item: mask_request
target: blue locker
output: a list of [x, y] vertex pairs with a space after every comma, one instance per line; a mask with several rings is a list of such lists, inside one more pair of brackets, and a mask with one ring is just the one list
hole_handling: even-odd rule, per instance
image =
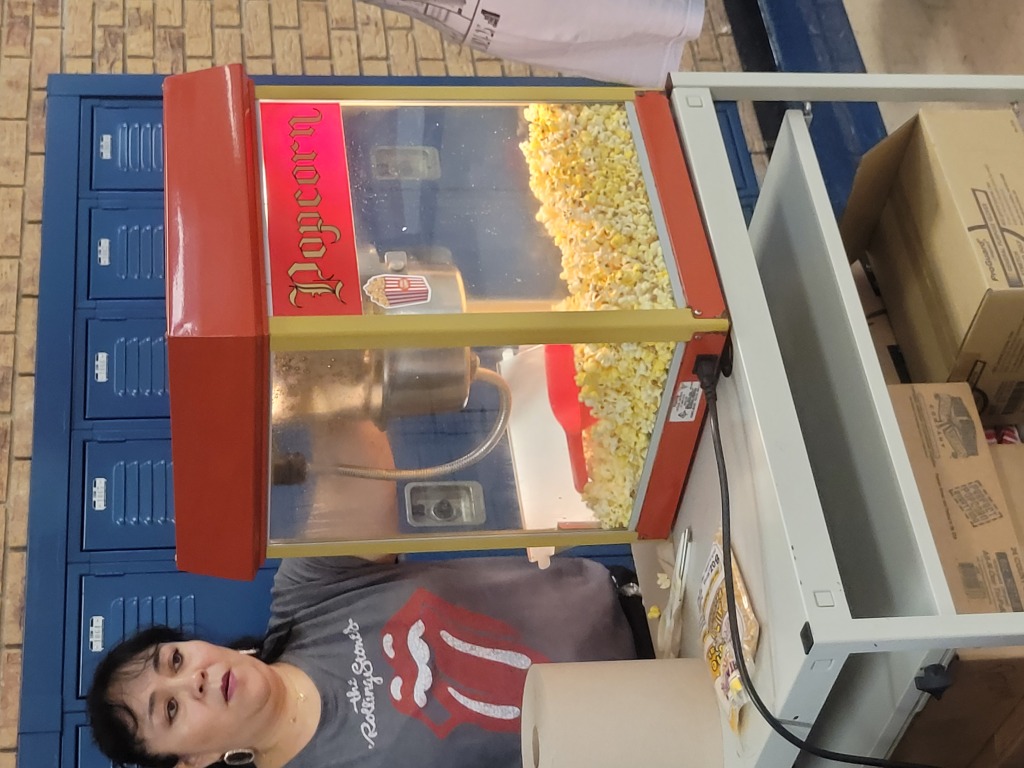
[[84, 450], [83, 547], [87, 550], [174, 548], [174, 521], [171, 446], [171, 439], [126, 439], [118, 441], [86, 441]]
[[164, 228], [163, 211], [160, 207], [148, 208], [104, 208], [91, 210], [88, 264], [88, 292], [91, 299], [150, 298], [160, 299], [164, 298]]
[[145, 573], [123, 573], [111, 575], [81, 575], [69, 584], [69, 602], [79, 591], [81, 610], [77, 626], [70, 629], [77, 634], [72, 646], [78, 648], [78, 670], [74, 673], [73, 664], [66, 665], [75, 678], [64, 690], [83, 698], [96, 665], [106, 650], [137, 630], [156, 623], [178, 626], [211, 642], [226, 643], [243, 636], [263, 634], [269, 619], [270, 594], [274, 570], [261, 569], [252, 583], [213, 579], [177, 571], [168, 563], [165, 571]]
[[94, 743], [84, 713], [76, 716], [69, 716], [65, 718], [64, 731], [65, 737], [60, 764], [65, 768], [112, 768], [112, 762], [103, 756]]
[[137, 104], [103, 104], [94, 106], [92, 116], [92, 153], [91, 183], [93, 190], [157, 190], [163, 187], [163, 131], [161, 102], [149, 102], [144, 106]]
[[84, 712], [65, 716], [63, 724], [64, 741], [61, 749], [60, 764], [63, 768], [112, 768], [113, 764], [110, 760], [103, 756], [95, 744]]
[[167, 387], [167, 359], [165, 339], [165, 320], [155, 318], [130, 318], [126, 319], [94, 319], [88, 321], [86, 333], [86, 392], [85, 417], [91, 419], [153, 417], [169, 417], [169, 405]]

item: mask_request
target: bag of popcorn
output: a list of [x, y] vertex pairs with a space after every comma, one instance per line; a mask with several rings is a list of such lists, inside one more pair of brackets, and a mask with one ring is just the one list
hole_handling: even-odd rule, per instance
[[[701, 577], [698, 598], [702, 640], [707, 664], [714, 680], [716, 694], [734, 732], [738, 732], [741, 710], [749, 698], [741, 682], [730, 630], [724, 578], [722, 535], [720, 530], [714, 539], [709, 557]], [[740, 643], [747, 668], [752, 674], [754, 657], [759, 639], [759, 623], [753, 611], [747, 591], [734, 556], [732, 567]]]
[[668, 73], [678, 70], [684, 43], [699, 36], [704, 18], [704, 0], [530, 0], [364, 0], [387, 10], [403, 13], [435, 27], [451, 41], [492, 56], [595, 79], [651, 88], [664, 87]]

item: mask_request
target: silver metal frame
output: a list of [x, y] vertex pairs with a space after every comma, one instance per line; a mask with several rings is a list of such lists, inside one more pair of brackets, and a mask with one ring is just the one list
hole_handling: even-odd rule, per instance
[[707, 89], [713, 98], [720, 100], [751, 101], [779, 101], [914, 102], [931, 101], [954, 102], [991, 102], [1014, 103], [1024, 98], [1024, 76], [1008, 75], [857, 74], [839, 73], [753, 73], [681, 72], [670, 75], [672, 89]]

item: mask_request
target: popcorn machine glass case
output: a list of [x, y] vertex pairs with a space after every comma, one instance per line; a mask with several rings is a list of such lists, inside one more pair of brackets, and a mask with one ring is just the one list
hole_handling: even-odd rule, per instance
[[670, 528], [704, 411], [692, 370], [697, 353], [721, 351], [727, 325], [718, 285], [666, 97], [619, 88], [323, 85], [255, 87], [236, 66], [168, 78], [165, 90], [171, 403], [179, 568], [246, 579], [266, 556], [521, 547], [538, 548], [666, 536]]

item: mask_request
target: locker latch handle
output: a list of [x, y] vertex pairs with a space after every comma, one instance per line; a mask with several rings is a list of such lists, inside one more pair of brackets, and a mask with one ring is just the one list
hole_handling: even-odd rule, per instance
[[98, 653], [104, 650], [103, 634], [104, 622], [104, 617], [101, 615], [95, 615], [90, 618], [89, 625], [89, 650], [94, 653]]
[[102, 384], [108, 380], [108, 360], [109, 356], [107, 352], [97, 352], [94, 359], [94, 380]]
[[100, 266], [108, 266], [110, 263], [110, 242], [109, 238], [100, 238], [97, 245], [97, 261]]
[[99, 511], [105, 510], [107, 506], [107, 479], [102, 477], [98, 477], [93, 479], [92, 488], [92, 506], [94, 510]]

